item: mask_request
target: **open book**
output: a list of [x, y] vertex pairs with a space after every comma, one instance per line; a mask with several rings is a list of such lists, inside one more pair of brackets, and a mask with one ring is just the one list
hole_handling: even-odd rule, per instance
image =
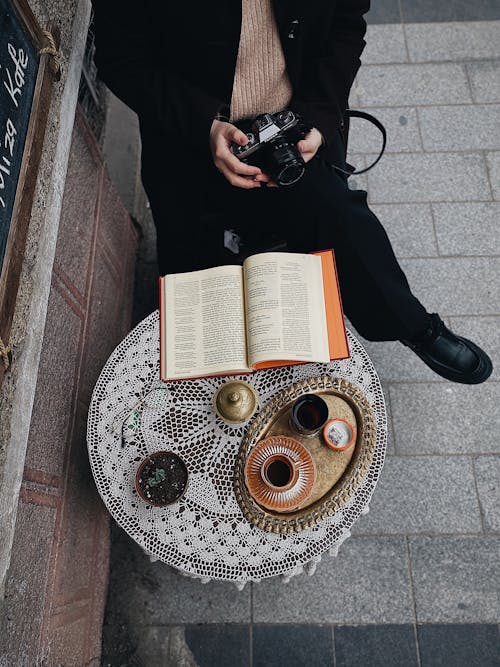
[[272, 252], [261, 253], [246, 258], [242, 266], [223, 266], [191, 272], [160, 276], [160, 376], [162, 381], [251, 372], [258, 369], [303, 362], [324, 362], [348, 357], [349, 353], [333, 252], [329, 250], [311, 254]]

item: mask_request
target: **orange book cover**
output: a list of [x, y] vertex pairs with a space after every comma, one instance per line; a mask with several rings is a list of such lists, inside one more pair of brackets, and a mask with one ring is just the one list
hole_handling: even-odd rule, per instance
[[[330, 360], [339, 360], [348, 358], [350, 354], [344, 321], [344, 317], [337, 271], [336, 268], [333, 248], [310, 253], [320, 256], [322, 264], [322, 271], [328, 341]], [[159, 291], [160, 347], [160, 379], [165, 382], [180, 381], [180, 379], [167, 380], [161, 373], [163, 366], [163, 353], [165, 332], [163, 327], [162, 306], [164, 299], [164, 282], [161, 275], [159, 281]], [[277, 360], [254, 365], [254, 370], [258, 370], [283, 366], [302, 364], [309, 362]], [[233, 373], [221, 373], [201, 377], [213, 377], [237, 375], [243, 374], [240, 370]], [[192, 377], [184, 379], [198, 379]]]

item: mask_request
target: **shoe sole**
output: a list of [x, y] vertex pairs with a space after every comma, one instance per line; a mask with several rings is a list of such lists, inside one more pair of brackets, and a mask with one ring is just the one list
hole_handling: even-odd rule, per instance
[[493, 369], [493, 365], [491, 360], [487, 354], [470, 340], [460, 336], [456, 337], [461, 340], [477, 354], [480, 360], [479, 366], [476, 370], [469, 374], [458, 373], [447, 367], [444, 367], [439, 364], [434, 362], [428, 355], [421, 353], [412, 347], [412, 345], [402, 341], [408, 347], [430, 368], [439, 375], [449, 380], [464, 384], [479, 384], [487, 380], [491, 374]]

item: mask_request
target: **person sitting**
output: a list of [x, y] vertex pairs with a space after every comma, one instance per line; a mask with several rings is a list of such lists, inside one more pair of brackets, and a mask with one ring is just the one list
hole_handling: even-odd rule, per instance
[[[348, 170], [346, 155], [349, 126], [346, 113], [350, 89], [361, 63], [369, 0], [311, 0], [305, 4], [294, 0], [220, 0], [216, 3], [164, 3], [145, 0], [138, 5], [130, 0], [93, 0], [97, 67], [100, 77], [110, 89], [139, 115], [142, 146], [142, 180], [151, 205], [157, 236], [157, 255], [160, 274], [195, 270], [222, 263], [235, 263], [235, 255], [223, 245], [224, 232], [230, 228], [249, 245], [257, 245], [265, 238], [285, 238], [289, 251], [302, 252], [328, 248], [334, 249], [344, 310], [351, 323], [364, 338], [374, 341], [398, 340], [411, 349], [436, 373], [452, 381], [474, 384], [485, 381], [493, 370], [489, 356], [471, 341], [452, 332], [437, 313], [429, 313], [412, 292], [382, 224], [368, 206], [366, 191], [348, 188], [347, 175], [331, 165]], [[230, 149], [233, 142], [244, 146], [249, 138], [239, 125], [261, 113], [272, 113], [288, 109], [301, 116], [313, 128], [296, 145], [307, 167], [301, 179], [291, 187], [280, 186], [258, 167], [240, 161]]]

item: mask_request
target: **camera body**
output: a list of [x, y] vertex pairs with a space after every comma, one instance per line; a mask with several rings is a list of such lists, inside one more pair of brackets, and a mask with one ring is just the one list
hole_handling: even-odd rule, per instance
[[258, 115], [253, 119], [243, 119], [234, 123], [239, 129], [245, 132], [249, 140], [247, 144], [242, 146], [233, 141], [230, 149], [240, 160], [253, 166], [257, 166], [280, 186], [290, 186], [300, 180], [305, 170], [305, 163], [299, 150], [296, 145], [298, 141], [304, 138], [313, 126], [305, 122], [300, 115], [290, 110], [286, 109], [275, 113], [263, 113]]

